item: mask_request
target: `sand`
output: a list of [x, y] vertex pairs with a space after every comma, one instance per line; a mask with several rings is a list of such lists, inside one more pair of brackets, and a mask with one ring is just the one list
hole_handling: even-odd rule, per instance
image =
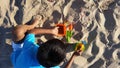
[[[40, 14], [47, 18], [48, 18], [44, 23], [40, 23], [37, 27], [41, 27], [48, 28], [53, 26], [57, 23], [61, 23], [65, 20], [67, 20], [70, 22], [68, 23], [73, 22], [74, 24], [74, 30], [73, 28], [74, 33], [72, 38], [71, 39], [71, 43], [76, 43], [77, 41], [81, 41], [85, 40], [89, 44], [89, 48], [80, 56], [75, 59], [71, 68], [120, 68], [120, 0], [53, 0], [53, 2], [50, 2], [46, 0], [0, 0], [0, 47], [0, 68], [13, 68], [13, 67], [10, 60], [10, 55], [12, 51], [11, 42], [12, 36], [11, 31], [14, 25], [15, 26], [20, 24], [24, 24], [30, 21], [34, 15]], [[43, 42], [49, 39], [54, 38], [54, 36], [49, 35], [43, 36], [45, 35], [42, 35], [39, 37], [36, 38], [40, 38]], [[66, 62], [65, 60], [64, 62], [66, 63], [68, 61], [72, 54], [72, 52], [71, 52], [67, 54]], [[63, 37], [55, 37], [63, 40], [65, 40], [65, 38]], [[65, 65], [61, 65], [62, 67]]]

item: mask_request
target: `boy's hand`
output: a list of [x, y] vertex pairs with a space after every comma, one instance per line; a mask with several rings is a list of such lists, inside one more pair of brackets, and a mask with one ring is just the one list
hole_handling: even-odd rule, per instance
[[80, 56], [82, 52], [81, 50], [76, 50], [73, 54], [73, 55], [78, 56]]
[[56, 35], [57, 37], [58, 35], [58, 28], [60, 27], [54, 27], [52, 30], [52, 34]]

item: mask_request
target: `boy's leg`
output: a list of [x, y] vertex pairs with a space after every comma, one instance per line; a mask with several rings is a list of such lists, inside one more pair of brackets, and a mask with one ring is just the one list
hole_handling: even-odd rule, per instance
[[[31, 25], [16, 25], [18, 26], [14, 27], [13, 32], [13, 41], [17, 43], [17, 42], [21, 42], [20, 43], [24, 40], [25, 34], [26, 36], [27, 31], [33, 29], [37, 24], [38, 26], [39, 21], [43, 19], [41, 19], [42, 17], [38, 15], [38, 17], [37, 15], [34, 21], [33, 21]], [[42, 22], [43, 22], [43, 21], [42, 20]]]

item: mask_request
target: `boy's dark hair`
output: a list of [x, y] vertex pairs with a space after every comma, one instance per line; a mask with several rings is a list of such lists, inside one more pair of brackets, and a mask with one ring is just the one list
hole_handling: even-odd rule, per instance
[[38, 49], [37, 56], [37, 58], [40, 64], [46, 67], [52, 67], [58, 65], [63, 61], [66, 56], [65, 49], [65, 44], [60, 40], [56, 39], [52, 39], [50, 40], [49, 40], [41, 45], [40, 46]]

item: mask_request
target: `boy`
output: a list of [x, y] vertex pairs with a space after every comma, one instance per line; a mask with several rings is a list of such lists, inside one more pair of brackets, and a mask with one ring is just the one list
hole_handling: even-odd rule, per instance
[[[19, 25], [14, 28], [13, 33], [13, 40], [12, 44], [13, 50], [11, 57], [12, 63], [14, 67], [15, 68], [61, 68], [58, 65], [64, 60], [66, 56], [65, 49], [65, 44], [61, 41], [57, 39], [53, 39], [49, 40], [46, 42], [40, 45], [36, 44], [35, 41], [35, 35], [42, 34], [49, 34], [58, 35], [58, 27], [56, 27], [51, 29], [47, 29], [33, 28], [39, 23], [40, 19], [43, 23], [45, 20], [41, 20], [40, 16], [36, 16], [35, 20], [33, 21], [31, 25]], [[76, 51], [77, 52], [74, 52], [70, 60], [66, 66], [65, 68], [70, 68], [75, 57], [76, 56], [80, 53]]]
[[57, 39], [53, 39], [49, 40], [46, 42], [40, 45], [36, 44], [35, 41], [35, 35], [42, 34], [49, 34], [58, 35], [58, 28], [56, 27], [52, 29], [41, 29], [33, 28], [39, 23], [40, 19], [43, 23], [44, 21], [45, 20], [41, 20], [40, 17], [41, 16], [37, 16], [31, 25], [19, 25], [14, 28], [13, 33], [13, 43], [12, 41], [13, 52], [11, 56], [11, 58], [14, 68], [61, 68], [58, 65], [63, 61], [66, 56], [65, 50], [64, 47], [65, 46], [63, 42]]

